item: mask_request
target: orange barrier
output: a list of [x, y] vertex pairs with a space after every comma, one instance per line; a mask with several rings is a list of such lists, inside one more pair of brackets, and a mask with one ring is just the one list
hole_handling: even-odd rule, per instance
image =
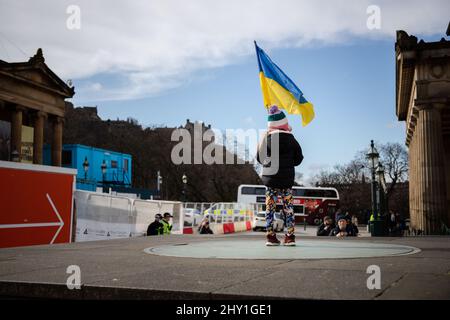
[[73, 194], [77, 170], [73, 169], [0, 161], [0, 247], [10, 247], [71, 242], [73, 214]]
[[193, 228], [191, 227], [184, 227], [183, 230], [183, 234], [193, 234], [194, 232], [193, 233]]
[[[228, 223], [214, 223], [210, 224], [210, 226], [214, 234], [225, 234], [239, 232], [247, 231], [252, 230], [252, 222], [250, 221], [240, 221], [242, 222]], [[183, 230], [183, 234], [191, 234], [195, 233], [193, 227], [184, 227]]]
[[230, 233], [234, 233], [235, 232], [234, 223], [227, 223], [223, 224], [223, 226], [224, 234]]

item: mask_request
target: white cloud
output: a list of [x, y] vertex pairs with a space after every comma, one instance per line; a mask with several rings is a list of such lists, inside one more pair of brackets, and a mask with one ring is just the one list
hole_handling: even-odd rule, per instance
[[[300, 169], [300, 171], [304, 174], [302, 178], [302, 183], [307, 186], [313, 186], [313, 184], [314, 176], [320, 173], [320, 172], [329, 170], [331, 167], [331, 165], [326, 163], [318, 163], [314, 162], [306, 165], [306, 169]], [[302, 165], [305, 166], [305, 164]]]
[[315, 174], [325, 170], [327, 170], [331, 167], [330, 166], [329, 164], [321, 163], [313, 163], [308, 166], [308, 171], [313, 174]]
[[254, 128], [256, 126], [256, 122], [254, 118], [252, 116], [248, 116], [243, 119], [244, 125], [248, 128]]
[[399, 121], [393, 120], [395, 121], [391, 121], [386, 124], [386, 128], [391, 129], [401, 128], [404, 127], [404, 123]]
[[[413, 34], [445, 33], [450, 5], [447, 0], [425, 1], [421, 0], [405, 1], [378, 1], [382, 21], [380, 30], [368, 30], [366, 26], [367, 15], [366, 10], [373, 1], [365, 0], [342, 1], [260, 0], [243, 1], [237, 0], [222, 1], [200, 0], [185, 1], [163, 0], [159, 1], [137, 0], [125, 2], [74, 0], [50, 1], [0, 0], [0, 59], [20, 61], [27, 59], [16, 46], [32, 56], [38, 47], [42, 47], [48, 65], [64, 79], [72, 78], [76, 87], [78, 80], [100, 75], [106, 77], [112, 76], [117, 80], [112, 83], [103, 83], [101, 90], [94, 90], [88, 86], [76, 88], [77, 96], [87, 99], [124, 99], [146, 97], [185, 84], [196, 71], [237, 63], [254, 52], [253, 39], [257, 40], [268, 50], [278, 47], [309, 45], [316, 42], [325, 44], [342, 42], [351, 37], [394, 37], [396, 29], [403, 29]], [[65, 8], [74, 4], [81, 8], [81, 30], [70, 30], [66, 28], [67, 13]]]
[[102, 85], [99, 83], [94, 83], [91, 85], [91, 89], [94, 91], [100, 91], [102, 89]]

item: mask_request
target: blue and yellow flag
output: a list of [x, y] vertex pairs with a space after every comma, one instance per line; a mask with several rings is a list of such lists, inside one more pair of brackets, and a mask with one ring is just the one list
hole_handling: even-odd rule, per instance
[[300, 114], [302, 117], [302, 125], [305, 126], [314, 119], [314, 112], [313, 105], [305, 99], [302, 92], [295, 84], [269, 57], [255, 42], [256, 52], [258, 61], [260, 81], [262, 90], [265, 108], [275, 105], [284, 110], [289, 114]]

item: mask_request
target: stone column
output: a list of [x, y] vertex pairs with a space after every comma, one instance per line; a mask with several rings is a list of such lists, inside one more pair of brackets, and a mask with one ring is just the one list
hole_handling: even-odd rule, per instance
[[413, 185], [413, 217], [412, 222], [413, 229], [417, 230], [419, 229], [418, 214], [418, 178], [417, 174], [418, 168], [418, 158], [417, 149], [418, 145], [417, 140], [417, 128], [413, 140], [413, 154], [412, 158], [413, 168], [413, 176], [410, 183]]
[[414, 164], [415, 168], [414, 172], [415, 194], [415, 229], [418, 230], [420, 229], [420, 223], [419, 216], [420, 218], [419, 209], [419, 204], [420, 200], [419, 193], [419, 182], [420, 162], [419, 147], [418, 138], [419, 140], [418, 131], [419, 131], [417, 127], [416, 126], [415, 141], [415, 147]]
[[54, 119], [53, 117], [53, 127], [52, 148], [52, 165], [55, 166], [61, 166], [62, 162], [62, 145], [63, 123], [63, 118], [59, 117], [55, 117]]
[[43, 151], [44, 131], [44, 124], [45, 120], [47, 117], [46, 113], [42, 112], [43, 111], [38, 111], [34, 116], [34, 126], [33, 149], [33, 163], [36, 164], [43, 164]]
[[418, 196], [419, 200], [420, 228], [427, 234], [436, 234], [440, 232], [441, 222], [446, 220], [447, 209], [446, 206], [446, 188], [444, 158], [444, 150], [441, 123], [441, 111], [437, 106], [427, 105], [421, 105], [417, 124], [418, 134], [418, 156], [420, 165], [418, 175], [418, 181], [419, 191]]
[[417, 139], [418, 141], [418, 136], [417, 127], [416, 129], [413, 140], [413, 154], [412, 158], [413, 166], [413, 176], [411, 180], [411, 184], [413, 185], [413, 217], [412, 222], [413, 229], [417, 230], [419, 229], [418, 208], [418, 174], [417, 176], [418, 168], [418, 154], [417, 150], [418, 146]]
[[15, 151], [17, 151], [18, 155], [18, 161], [22, 160], [21, 159], [22, 132], [23, 111], [26, 109], [20, 106], [15, 106], [12, 111], [11, 116], [11, 160], [13, 160], [13, 156]]
[[[447, 198], [447, 216], [446, 225], [449, 226], [450, 224], [450, 136], [446, 135], [445, 137], [444, 135], [444, 148], [446, 153], [445, 156], [445, 160], [446, 178]], [[448, 105], [447, 108], [449, 107]]]
[[416, 184], [415, 177], [414, 172], [415, 174], [415, 156], [414, 158], [415, 152], [415, 138], [413, 134], [409, 143], [409, 197], [409, 201], [410, 221], [410, 225], [411, 229], [415, 229], [416, 227], [415, 210], [416, 210], [415, 205], [415, 188]]
[[423, 150], [421, 150], [423, 145], [423, 141], [421, 141], [423, 138], [421, 132], [423, 125], [422, 126], [423, 118], [423, 114], [419, 111], [416, 129], [416, 182], [417, 186], [416, 195], [416, 216], [417, 230], [422, 230], [422, 218], [423, 212], [421, 207], [421, 203], [423, 200], [423, 194], [421, 194], [422, 190], [422, 180], [421, 174], [423, 166], [422, 162], [423, 160]]
[[418, 194], [417, 171], [417, 146], [418, 134], [417, 125], [418, 111], [415, 106], [411, 106], [411, 115], [408, 119], [407, 128], [407, 142], [409, 149], [409, 200], [410, 222], [410, 226], [411, 230], [418, 230], [419, 228], [418, 213], [417, 215], [418, 209], [417, 194]]

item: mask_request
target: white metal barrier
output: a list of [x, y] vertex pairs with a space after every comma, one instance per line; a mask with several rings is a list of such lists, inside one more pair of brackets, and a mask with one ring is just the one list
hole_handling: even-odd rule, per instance
[[[172, 213], [172, 233], [183, 233], [185, 228], [192, 228], [192, 232], [196, 232], [196, 227], [206, 217], [213, 228], [218, 225], [236, 223], [244, 229], [246, 221], [252, 221], [257, 208], [255, 204], [223, 203], [185, 203], [174, 201], [142, 200], [121, 196], [77, 190], [75, 194], [75, 202], [77, 222], [76, 233], [76, 241], [83, 241], [140, 236], [145, 235], [149, 224], [154, 221], [155, 215], [167, 212]], [[191, 219], [185, 219], [185, 209], [195, 209], [200, 215], [198, 220], [194, 218], [193, 212], [191, 212]]]
[[248, 221], [252, 222], [257, 209], [255, 204], [233, 203], [214, 203], [210, 208], [204, 211], [204, 217], [208, 219], [210, 225], [213, 230], [218, 230], [222, 226], [234, 224], [234, 229], [236, 232], [243, 231], [247, 230], [246, 225]]
[[[202, 220], [203, 220], [204, 212], [211, 207], [215, 203], [209, 202], [186, 202], [182, 204], [183, 210], [183, 214], [182, 221], [180, 221], [181, 225], [185, 227], [195, 227], [200, 225]], [[186, 215], [189, 214], [189, 217]], [[195, 216], [199, 215], [199, 217]]]
[[135, 200], [133, 208], [134, 212], [134, 220], [135, 218], [134, 225], [135, 227], [134, 234], [138, 235], [142, 235], [145, 233], [149, 223], [153, 222], [156, 214], [160, 213], [160, 204], [156, 201], [139, 200]]
[[257, 209], [257, 204], [237, 203], [216, 203], [209, 208], [209, 209], [205, 211], [205, 217], [209, 218], [210, 223], [226, 223], [246, 221], [252, 221]]
[[76, 241], [82, 241], [139, 236], [145, 235], [149, 224], [154, 221], [154, 217], [158, 213], [162, 214], [167, 211], [173, 215], [172, 224], [173, 222], [172, 233], [182, 233], [182, 217], [181, 210], [182, 206], [181, 202], [131, 199], [127, 197], [77, 190], [75, 193], [75, 199], [77, 223], [76, 232]]

